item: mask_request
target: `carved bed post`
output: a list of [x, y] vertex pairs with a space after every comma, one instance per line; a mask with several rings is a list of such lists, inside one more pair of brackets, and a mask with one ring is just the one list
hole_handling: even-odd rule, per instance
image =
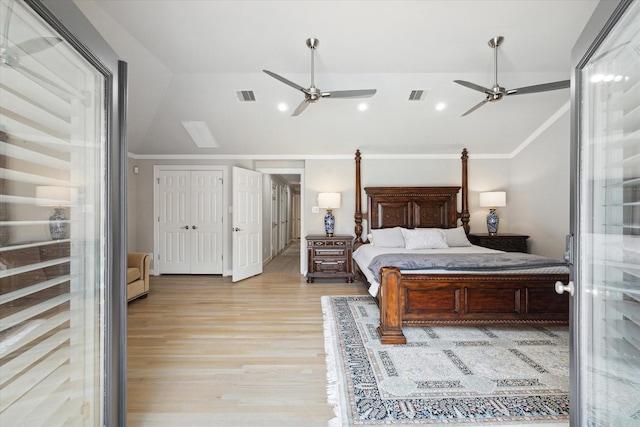
[[462, 210], [460, 214], [461, 222], [464, 229], [467, 234], [469, 233], [470, 229], [469, 225], [470, 217], [468, 201], [468, 172], [467, 168], [468, 158], [468, 152], [466, 148], [464, 148], [461, 155], [462, 165]]
[[363, 218], [361, 202], [361, 190], [360, 169], [361, 157], [359, 149], [355, 152], [355, 185], [356, 189], [355, 200], [355, 212], [354, 216], [355, 222], [355, 230], [356, 238], [354, 244], [354, 248], [359, 247], [363, 243], [362, 236], [363, 229], [362, 224], [362, 218]]
[[379, 297], [380, 312], [380, 325], [377, 329], [382, 344], [406, 344], [406, 338], [402, 331], [402, 315], [404, 310], [403, 291], [401, 284], [401, 275], [400, 270], [396, 267], [383, 267], [381, 270]]

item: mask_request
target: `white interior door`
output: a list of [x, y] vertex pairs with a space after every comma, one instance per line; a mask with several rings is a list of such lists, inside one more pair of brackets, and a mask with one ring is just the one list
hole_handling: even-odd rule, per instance
[[232, 280], [234, 282], [262, 273], [262, 215], [261, 211], [262, 185], [262, 173], [235, 167], [233, 167], [233, 222], [232, 226], [233, 236], [232, 241], [233, 245]]
[[159, 269], [161, 274], [190, 274], [190, 249], [189, 238], [190, 220], [189, 215], [190, 205], [191, 171], [181, 171], [169, 170], [159, 172], [159, 194], [158, 213], [160, 247], [159, 260]]
[[300, 195], [296, 193], [292, 193], [292, 205], [291, 209], [292, 213], [291, 226], [291, 237], [294, 239], [300, 239]]
[[222, 203], [223, 197], [223, 172], [219, 170], [160, 170], [158, 174], [158, 224], [159, 247], [158, 260], [160, 274], [221, 274], [223, 269], [223, 208]]
[[221, 274], [223, 269], [222, 262], [222, 221], [223, 217], [222, 200], [222, 171], [191, 171], [191, 228], [187, 230], [190, 234], [190, 251], [191, 255], [190, 264], [190, 274]]
[[283, 252], [288, 243], [288, 207], [287, 209], [288, 202], [288, 189], [286, 186], [280, 185], [279, 211], [280, 227], [279, 231], [280, 235], [279, 241], [280, 243], [279, 252]]
[[278, 253], [278, 228], [277, 193], [277, 183], [271, 180], [271, 257], [275, 257]]

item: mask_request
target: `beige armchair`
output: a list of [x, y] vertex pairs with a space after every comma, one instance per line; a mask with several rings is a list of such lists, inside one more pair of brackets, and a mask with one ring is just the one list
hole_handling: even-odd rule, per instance
[[149, 272], [151, 259], [149, 253], [128, 253], [127, 262], [127, 302], [137, 298], [146, 298], [149, 292]]

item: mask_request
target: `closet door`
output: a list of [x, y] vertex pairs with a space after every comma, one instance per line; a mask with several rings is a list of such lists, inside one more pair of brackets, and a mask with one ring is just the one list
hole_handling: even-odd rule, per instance
[[[0, 0], [0, 25], [2, 60], [0, 67], [0, 426], [87, 426], [124, 425], [124, 345], [119, 337], [126, 336], [123, 251], [122, 171], [120, 167], [121, 141], [117, 123], [123, 111], [114, 111], [118, 103], [118, 78], [121, 84], [126, 80], [126, 67], [110, 53], [108, 66], [95, 56], [100, 49], [89, 51], [39, 2]], [[54, 9], [64, 11], [62, 22], [86, 23], [71, 2], [56, 2]]]
[[159, 171], [159, 193], [158, 214], [160, 246], [160, 251], [158, 255], [161, 274], [190, 274], [191, 248], [189, 238], [191, 201], [190, 203], [191, 180], [191, 171]]
[[158, 175], [159, 192], [158, 213], [160, 247], [158, 257], [161, 274], [222, 274], [223, 227], [222, 184], [223, 172], [207, 170], [161, 170]]
[[223, 229], [222, 218], [223, 211], [222, 202], [222, 171], [191, 171], [191, 199], [190, 222], [191, 226], [189, 231], [191, 248], [190, 267], [191, 274], [222, 274], [222, 233]]
[[638, 426], [640, 417], [640, 96], [640, 2], [621, 1], [618, 6], [612, 2], [603, 2], [596, 11], [592, 24], [599, 21], [598, 28], [587, 27], [585, 34], [592, 37], [573, 49], [586, 54], [578, 57], [575, 80], [574, 121], [573, 127], [575, 184], [572, 190], [573, 208], [572, 229], [576, 237], [575, 251], [576, 255], [572, 275], [576, 287], [572, 305], [572, 369], [571, 424], [578, 426]]

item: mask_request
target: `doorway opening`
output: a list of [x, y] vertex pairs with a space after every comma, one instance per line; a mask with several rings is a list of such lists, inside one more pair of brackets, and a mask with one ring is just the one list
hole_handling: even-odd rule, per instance
[[268, 190], [269, 196], [264, 198], [265, 202], [263, 208], [265, 226], [263, 235], [264, 241], [263, 247], [265, 252], [263, 258], [265, 271], [274, 271], [304, 274], [306, 270], [306, 259], [300, 249], [302, 231], [304, 227], [304, 181], [304, 168], [262, 168], [258, 170], [263, 173], [265, 190]]

